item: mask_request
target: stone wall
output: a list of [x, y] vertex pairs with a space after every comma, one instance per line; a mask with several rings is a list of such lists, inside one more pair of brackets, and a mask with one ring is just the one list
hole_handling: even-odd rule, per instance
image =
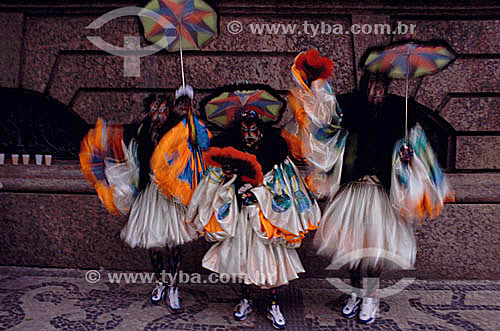
[[[346, 29], [356, 23], [416, 24], [416, 39], [444, 39], [458, 52], [458, 59], [442, 73], [410, 82], [410, 95], [451, 125], [452, 129], [449, 139], [447, 168], [457, 191], [457, 202], [446, 207], [443, 216], [417, 229], [419, 245], [417, 273], [420, 278], [498, 278], [500, 271], [497, 262], [500, 250], [500, 79], [500, 6], [494, 1], [433, 1], [431, 6], [420, 0], [404, 7], [398, 1], [262, 1], [211, 1], [219, 16], [219, 35], [201, 51], [185, 52], [186, 81], [195, 88], [197, 101], [218, 86], [246, 79], [253, 83], [266, 83], [284, 93], [293, 85], [288, 69], [298, 52], [315, 47], [336, 61], [334, 87], [340, 95], [356, 88], [360, 73], [357, 64], [365, 48], [402, 38], [396, 35], [354, 34], [308, 36], [304, 33], [264, 35], [251, 34], [249, 23], [273, 23], [296, 24], [301, 30], [304, 21], [314, 24], [340, 24]], [[109, 43], [121, 46], [125, 36], [142, 36], [140, 21], [135, 17], [124, 17], [109, 22], [97, 31], [84, 28], [97, 18], [112, 9], [133, 5], [142, 7], [146, 2], [119, 0], [113, 2], [99, 1], [82, 2], [76, 1], [21, 1], [0, 3], [0, 37], [3, 43], [0, 59], [0, 87], [35, 91], [61, 102], [91, 125], [99, 116], [125, 123], [141, 118], [143, 98], [150, 92], [173, 91], [180, 85], [179, 57], [177, 53], [160, 52], [140, 60], [141, 77], [123, 77], [123, 59], [101, 51], [87, 40], [87, 36], [98, 35]], [[58, 162], [50, 168], [0, 166], [0, 182], [4, 183], [0, 197], [0, 264], [90, 268], [137, 269], [149, 268], [144, 251], [128, 249], [119, 239], [119, 231], [124, 222], [108, 215], [79, 173], [76, 162]], [[325, 261], [317, 260], [308, 239], [301, 250], [307, 270], [314, 276], [324, 275]], [[196, 270], [207, 244], [200, 241], [188, 247], [187, 269]], [[236, 20], [242, 23], [243, 31], [235, 36], [228, 32], [227, 24]], [[405, 95], [402, 81], [391, 84], [391, 93]]]

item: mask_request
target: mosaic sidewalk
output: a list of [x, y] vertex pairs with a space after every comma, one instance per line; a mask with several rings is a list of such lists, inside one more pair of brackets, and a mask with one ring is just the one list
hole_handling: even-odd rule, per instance
[[[266, 292], [253, 288], [249, 291], [258, 309], [244, 322], [235, 322], [232, 316], [232, 309], [238, 298], [239, 284], [181, 284], [180, 290], [185, 310], [182, 314], [171, 315], [164, 304], [154, 305], [148, 300], [153, 284], [115, 284], [102, 280], [94, 284], [88, 283], [84, 278], [86, 271], [77, 270], [0, 267], [0, 330], [273, 330], [265, 315]], [[393, 296], [382, 299], [380, 305], [380, 315], [376, 322], [368, 326], [361, 325], [355, 320], [345, 320], [339, 313], [346, 296], [323, 279], [301, 279], [278, 291], [283, 310], [288, 322], [287, 330], [497, 330], [500, 323], [500, 281], [415, 281], [403, 291]]]

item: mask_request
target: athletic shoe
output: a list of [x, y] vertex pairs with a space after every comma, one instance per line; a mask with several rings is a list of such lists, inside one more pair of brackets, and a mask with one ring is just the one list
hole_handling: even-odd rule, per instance
[[344, 307], [342, 311], [342, 315], [346, 318], [351, 318], [355, 317], [358, 312], [361, 303], [361, 299], [357, 299], [357, 295], [353, 292], [350, 297], [348, 301]]
[[268, 316], [267, 314], [268, 319], [272, 321], [272, 324], [275, 329], [284, 329], [286, 326], [286, 321], [280, 310], [280, 306], [277, 304], [273, 304], [268, 310]]
[[365, 297], [367, 298], [363, 298], [363, 303], [361, 304], [361, 308], [360, 312], [359, 317], [360, 322], [364, 324], [370, 324], [374, 322], [377, 309], [377, 300], [373, 298], [371, 298]]
[[169, 286], [168, 288], [167, 299], [166, 297], [168, 309], [171, 313], [175, 314], [176, 313], [182, 312], [183, 309], [181, 304], [180, 301], [178, 293], [178, 287], [176, 286]]
[[252, 301], [248, 299], [243, 299], [235, 306], [233, 315], [236, 321], [243, 321], [247, 319], [248, 314], [252, 312]]
[[153, 289], [152, 293], [151, 300], [153, 304], [157, 304], [163, 300], [166, 288], [165, 284], [161, 282], [157, 281], [156, 283], [156, 287]]

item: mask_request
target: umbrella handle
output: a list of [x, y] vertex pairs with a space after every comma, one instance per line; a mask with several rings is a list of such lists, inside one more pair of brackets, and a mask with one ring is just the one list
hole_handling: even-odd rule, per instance
[[180, 57], [181, 65], [182, 83], [183, 88], [185, 88], [185, 80], [183, 64], [183, 60], [182, 43], [182, 38], [179, 38]]
[[404, 145], [407, 146], [408, 138], [408, 88], [409, 82], [408, 84], [409, 76], [409, 50], [407, 50], [406, 70], [405, 89], [405, 134]]

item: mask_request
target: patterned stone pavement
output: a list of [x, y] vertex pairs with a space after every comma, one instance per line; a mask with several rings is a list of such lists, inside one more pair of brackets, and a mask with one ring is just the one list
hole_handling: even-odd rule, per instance
[[[245, 322], [235, 322], [232, 317], [232, 309], [238, 298], [239, 284], [208, 284], [202, 275], [200, 284], [181, 284], [184, 313], [171, 315], [164, 304], [152, 305], [149, 300], [152, 284], [110, 283], [107, 271], [101, 271], [101, 280], [93, 285], [85, 280], [86, 271], [79, 270], [0, 267], [0, 330], [246, 330], [273, 330], [265, 315], [266, 292], [252, 288], [250, 293], [257, 307]], [[379, 318], [369, 326], [360, 325], [356, 320], [345, 320], [339, 313], [345, 299], [344, 294], [322, 279], [303, 278], [278, 291], [283, 309], [288, 321], [287, 330], [469, 330], [497, 330], [500, 323], [500, 281], [429, 281], [417, 280], [401, 292], [381, 300]], [[383, 281], [381, 287], [391, 284]]]

